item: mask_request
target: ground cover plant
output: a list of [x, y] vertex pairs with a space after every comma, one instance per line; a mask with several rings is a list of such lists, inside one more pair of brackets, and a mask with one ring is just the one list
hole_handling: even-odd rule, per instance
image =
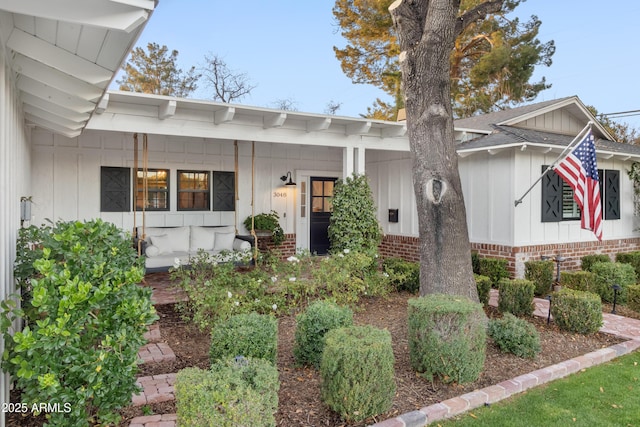
[[436, 424], [444, 427], [461, 426], [511, 426], [516, 427], [569, 425], [574, 426], [637, 426], [640, 407], [635, 391], [640, 385], [640, 352], [637, 351], [599, 366], [590, 368], [565, 378], [528, 391], [513, 398], [482, 408], [477, 409], [446, 422], [441, 421]]

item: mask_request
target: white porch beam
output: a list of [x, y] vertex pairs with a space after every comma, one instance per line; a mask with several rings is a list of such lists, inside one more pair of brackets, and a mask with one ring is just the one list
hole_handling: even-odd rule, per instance
[[60, 116], [37, 107], [32, 105], [25, 104], [23, 107], [24, 112], [31, 115], [48, 121], [49, 122], [56, 123], [66, 128], [73, 130], [80, 130], [84, 127], [84, 123], [70, 119], [66, 117]]
[[284, 123], [287, 117], [287, 113], [280, 113], [272, 114], [266, 113], [263, 118], [263, 125], [264, 129], [272, 128], [277, 127], [281, 127]]
[[90, 112], [94, 110], [95, 104], [73, 96], [55, 89], [35, 80], [34, 80], [22, 75], [18, 81], [17, 87], [22, 91], [62, 106], [73, 111], [81, 113]]
[[149, 13], [146, 9], [153, 10], [154, 6], [152, 1], [141, 3], [140, 0], [136, 1], [146, 6], [143, 10], [131, 1], [127, 2], [120, 2], [97, 0], [84, 0], [80, 2], [73, 0], [0, 0], [0, 9], [19, 14], [58, 21], [73, 23], [123, 31], [129, 33], [147, 20]]
[[48, 66], [70, 75], [78, 78], [88, 83], [104, 88], [112, 78], [113, 72], [84, 59], [56, 46], [50, 44], [45, 41], [18, 29], [14, 28], [7, 42], [7, 46], [13, 50]]
[[31, 105], [59, 116], [67, 118], [67, 119], [79, 122], [87, 121], [90, 116], [90, 112], [77, 112], [63, 107], [59, 105], [22, 91], [21, 98], [25, 105]]
[[155, 7], [155, 1], [153, 0], [108, 0], [115, 3], [118, 3], [130, 6], [148, 10], [153, 10]]
[[457, 152], [458, 156], [461, 158], [465, 158], [477, 153], [474, 151], [465, 151], [463, 152]]
[[346, 126], [346, 135], [363, 135], [369, 133], [372, 125], [372, 121], [365, 121], [367, 122], [356, 123], [350, 124]]
[[355, 159], [354, 172], [359, 175], [361, 175], [365, 174], [366, 170], [365, 169], [365, 148], [363, 147], [356, 147], [355, 150]]
[[177, 104], [176, 100], [168, 100], [160, 104], [159, 109], [158, 117], [161, 121], [162, 120], [166, 119], [175, 115]]
[[407, 128], [405, 124], [401, 126], [385, 127], [382, 131], [381, 133], [382, 137], [400, 137], [405, 135], [407, 131]]
[[606, 160], [610, 159], [615, 155], [612, 153], [608, 153], [610, 154], [602, 155], [601, 157]]
[[20, 54], [16, 54], [13, 64], [13, 69], [18, 73], [29, 77], [61, 91], [89, 101], [98, 99], [102, 94], [103, 90], [95, 86], [61, 72], [42, 63]]
[[109, 95], [110, 94], [106, 93], [105, 94], [100, 100], [95, 110], [96, 115], [97, 114], [102, 114], [107, 109], [109, 102]]
[[236, 111], [235, 107], [228, 107], [221, 109], [214, 112], [214, 124], [218, 125], [233, 120]]
[[307, 121], [306, 126], [306, 132], [322, 131], [327, 130], [331, 124], [332, 120], [331, 118], [320, 118], [318, 119], [311, 119]]
[[495, 149], [491, 149], [487, 150], [490, 155], [493, 156], [505, 150], [496, 148]]
[[80, 135], [82, 131], [78, 130], [70, 129], [63, 126], [58, 125], [58, 124], [29, 114], [25, 114], [25, 119], [30, 122], [34, 123], [36, 125], [53, 131], [57, 133], [61, 134], [70, 138], [76, 137]]

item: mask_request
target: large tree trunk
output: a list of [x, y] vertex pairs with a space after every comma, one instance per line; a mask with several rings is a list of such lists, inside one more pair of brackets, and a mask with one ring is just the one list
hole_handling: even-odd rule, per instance
[[420, 295], [441, 293], [466, 296], [477, 302], [478, 297], [472, 270], [465, 208], [454, 141], [452, 110], [450, 95], [450, 56], [457, 36], [468, 23], [485, 17], [487, 13], [499, 10], [503, 1], [489, 1], [459, 17], [460, 0], [398, 0], [389, 7], [396, 27], [401, 51], [400, 60], [406, 103], [407, 122], [413, 168], [413, 180], [418, 212], [420, 243]]

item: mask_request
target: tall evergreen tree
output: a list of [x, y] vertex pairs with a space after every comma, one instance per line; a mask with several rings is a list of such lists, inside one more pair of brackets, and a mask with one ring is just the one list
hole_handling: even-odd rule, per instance
[[[553, 41], [542, 43], [537, 37], [541, 22], [535, 15], [522, 24], [518, 18], [507, 19], [506, 15], [512, 12], [523, 0], [510, 0], [505, 2], [503, 8], [481, 21], [475, 21], [469, 25], [457, 36], [450, 58], [451, 97], [453, 102], [453, 112], [456, 117], [466, 117], [477, 113], [492, 111], [534, 99], [539, 92], [549, 87], [544, 78], [537, 82], [529, 82], [537, 65], [549, 66], [556, 47]], [[334, 47], [336, 57], [340, 60], [343, 71], [355, 83], [368, 83], [378, 87], [394, 98], [395, 108], [388, 109], [389, 104], [379, 100], [366, 114], [371, 117], [394, 119], [398, 109], [404, 107], [398, 58], [399, 50], [396, 31], [388, 12], [392, 0], [336, 0], [333, 13], [348, 43], [344, 49]], [[483, 0], [461, 0], [459, 8], [461, 14], [483, 3]]]
[[160, 46], [156, 43], [148, 43], [146, 52], [142, 47], [137, 47], [132, 51], [131, 56], [124, 67], [125, 74], [118, 82], [120, 90], [179, 97], [187, 97], [197, 89], [197, 82], [200, 77], [193, 65], [186, 73], [177, 67], [178, 50], [172, 50], [170, 54], [166, 45]]

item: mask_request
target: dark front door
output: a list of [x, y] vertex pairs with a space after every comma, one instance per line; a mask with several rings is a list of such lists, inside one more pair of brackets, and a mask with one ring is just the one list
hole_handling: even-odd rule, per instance
[[334, 185], [337, 178], [319, 177], [311, 177], [311, 187], [310, 202], [311, 206], [310, 223], [310, 251], [320, 255], [327, 254], [330, 246], [328, 235], [328, 229], [332, 207], [330, 198], [333, 196]]

